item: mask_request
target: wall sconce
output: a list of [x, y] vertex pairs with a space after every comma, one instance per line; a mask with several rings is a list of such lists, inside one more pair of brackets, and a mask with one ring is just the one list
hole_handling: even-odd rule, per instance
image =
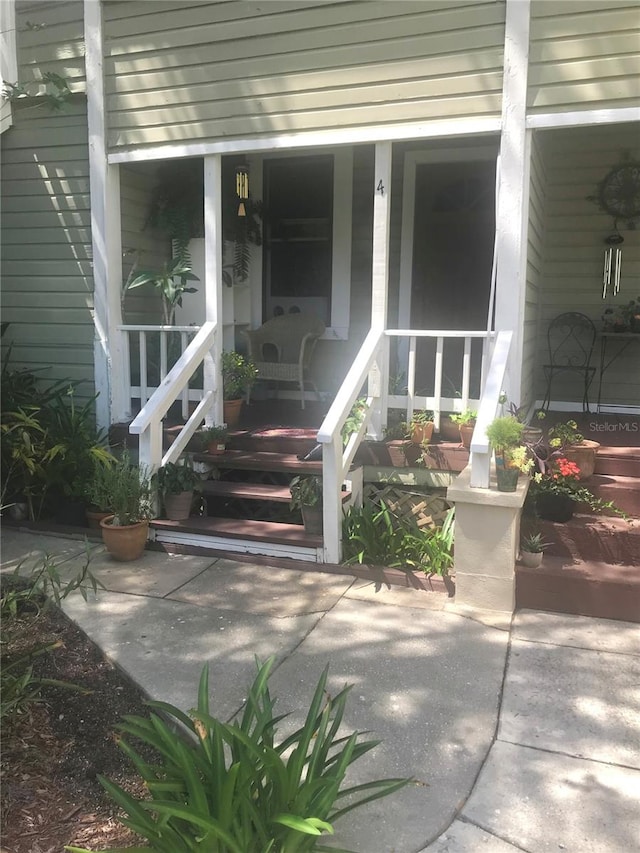
[[249, 194], [249, 174], [247, 165], [239, 165], [236, 169], [236, 193], [239, 200], [238, 215], [240, 217], [246, 217], [246, 212], [245, 201], [248, 200]]
[[620, 290], [622, 250], [618, 247], [624, 242], [624, 238], [620, 234], [616, 232], [605, 239], [605, 243], [608, 247], [604, 252], [603, 284], [602, 299], [606, 298], [608, 288], [612, 287], [611, 292], [614, 296], [618, 294]]

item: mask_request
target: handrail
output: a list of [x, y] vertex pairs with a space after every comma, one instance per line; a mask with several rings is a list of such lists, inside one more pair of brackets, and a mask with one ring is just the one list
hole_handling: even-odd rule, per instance
[[161, 464], [176, 460], [210, 409], [215, 400], [215, 389], [206, 391], [202, 400], [183, 428], [163, 458], [162, 453], [162, 420], [170, 407], [178, 397], [202, 362], [208, 357], [213, 346], [218, 325], [210, 321], [203, 324], [184, 352], [165, 376], [156, 390], [130, 425], [129, 432], [140, 436], [139, 458], [140, 464], [152, 472]]
[[471, 469], [470, 484], [471, 488], [489, 488], [490, 474], [491, 446], [486, 434], [486, 429], [496, 416], [500, 398], [504, 385], [509, 352], [513, 336], [513, 331], [500, 331], [497, 335], [483, 391], [470, 447], [471, 451], [470, 462]]
[[342, 441], [342, 428], [379, 354], [385, 339], [383, 329], [370, 329], [332, 404], [317, 434], [317, 441], [323, 445], [323, 511], [324, 557], [326, 562], [337, 563], [341, 560], [342, 504], [340, 496], [342, 485], [358, 446], [365, 433], [372, 409], [377, 401], [372, 397], [367, 398], [363, 420], [357, 433], [351, 437], [345, 448]]

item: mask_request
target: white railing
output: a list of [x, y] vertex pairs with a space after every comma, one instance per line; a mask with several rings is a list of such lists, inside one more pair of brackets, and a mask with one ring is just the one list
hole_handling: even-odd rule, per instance
[[[190, 342], [199, 330], [200, 326], [164, 326], [127, 324], [117, 327], [123, 336], [123, 346], [125, 370], [125, 397], [132, 411], [138, 399], [140, 408], [144, 407], [152, 395], [165, 379], [171, 367], [186, 350]], [[185, 420], [188, 416], [189, 402], [202, 399], [202, 386], [190, 389], [187, 383], [181, 394], [182, 414]], [[138, 369], [138, 381], [136, 385], [132, 380], [132, 373], [136, 360]], [[137, 359], [131, 355], [137, 351]]]
[[[217, 325], [208, 321], [200, 329], [172, 368], [166, 373], [159, 386], [153, 393], [129, 427], [130, 433], [139, 435], [139, 464], [152, 474], [159, 465], [176, 461], [197, 429], [213, 406], [216, 398], [212, 352], [217, 332]], [[163, 419], [176, 399], [188, 390], [189, 381], [202, 363], [204, 367], [204, 390], [197, 395], [202, 398], [167, 452], [163, 457]]]
[[498, 412], [499, 400], [503, 389], [510, 347], [513, 335], [513, 331], [501, 331], [497, 335], [487, 373], [471, 443], [470, 469], [470, 487], [475, 488], [489, 488], [490, 476], [491, 446], [486, 435], [486, 428], [496, 416]]
[[[472, 340], [479, 339], [483, 341], [482, 352], [477, 355], [479, 362], [476, 366], [480, 377], [484, 376], [487, 355], [496, 333], [483, 331], [406, 330], [379, 330], [371, 329], [334, 400], [317, 436], [318, 440], [323, 446], [323, 497], [324, 561], [336, 563], [341, 560], [341, 544], [342, 506], [341, 489], [356, 451], [369, 425], [374, 438], [383, 438], [389, 407], [406, 409], [408, 422], [417, 408], [433, 410], [436, 429], [440, 426], [440, 414], [445, 411], [453, 412], [481, 406], [480, 397], [471, 397], [472, 371]], [[387, 394], [389, 370], [389, 343], [391, 338], [408, 338], [406, 394]], [[460, 396], [443, 396], [443, 390], [445, 341], [463, 339], [464, 343], [462, 355], [462, 379]], [[433, 374], [434, 391], [432, 395], [417, 395], [416, 390], [417, 360], [417, 341], [420, 337], [435, 339], [435, 354]], [[362, 392], [367, 384], [367, 396], [363, 423], [357, 433], [352, 435], [343, 449], [342, 431], [354, 402]]]

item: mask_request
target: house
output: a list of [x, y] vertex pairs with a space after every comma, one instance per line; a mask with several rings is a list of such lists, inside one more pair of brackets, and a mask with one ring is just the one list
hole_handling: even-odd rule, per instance
[[[10, 1], [2, 3], [3, 80], [33, 83], [32, 95], [2, 105], [2, 308], [15, 358], [24, 365], [49, 366], [51, 375], [84, 379], [97, 393], [97, 419], [102, 426], [127, 419], [146, 398], [146, 365], [132, 377], [129, 353], [144, 351], [145, 328], [161, 322], [158, 301], [137, 291], [122, 299], [122, 284], [135, 269], [167, 261], [171, 249], [166, 238], [145, 226], [158, 172], [188, 166], [201, 176], [203, 253], [200, 291], [178, 320], [193, 343], [134, 422], [144, 458], [156, 466], [161, 455], [160, 423], [168, 405], [183, 392], [189, 377], [204, 362], [203, 401], [178, 451], [205, 415], [221, 421], [218, 354], [238, 342], [242, 328], [256, 327], [276, 310], [305, 309], [322, 316], [328, 328], [317, 349], [315, 367], [319, 388], [335, 401], [319, 436], [325, 445], [325, 559], [339, 557], [339, 486], [348, 465], [338, 440], [341, 425], [367, 376], [371, 403], [370, 430], [377, 435], [385, 424], [390, 374], [406, 374], [408, 407], [428, 404], [438, 412], [481, 400], [489, 420], [501, 389], [525, 407], [543, 399], [547, 325], [562, 311], [581, 311], [599, 326], [603, 310], [639, 296], [640, 242], [638, 191], [640, 110], [639, 7], [637, 0], [405, 0], [397, 2], [217, 2], [213, 0], [62, 0], [58, 2]], [[223, 223], [229, 178], [239, 166], [248, 177], [250, 196], [277, 213], [264, 219], [261, 247], [252, 245], [249, 277], [228, 289], [223, 276], [228, 260]], [[614, 410], [640, 403], [640, 354], [632, 341], [608, 368], [600, 398]], [[620, 287], [603, 290], [603, 256], [610, 234], [623, 236]], [[43, 106], [44, 74], [53, 72], [67, 81], [71, 95], [58, 113]], [[479, 431], [473, 447], [473, 486], [488, 486], [489, 448]], [[583, 397], [575, 382], [553, 385], [552, 407], [573, 410]]]

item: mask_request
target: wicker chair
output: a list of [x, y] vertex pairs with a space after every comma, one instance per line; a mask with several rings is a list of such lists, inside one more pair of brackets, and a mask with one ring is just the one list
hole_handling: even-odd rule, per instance
[[273, 381], [298, 383], [301, 395], [301, 408], [305, 409], [304, 388], [305, 379], [310, 382], [318, 396], [317, 386], [309, 378], [307, 373], [316, 343], [326, 329], [324, 323], [314, 315], [299, 313], [289, 313], [272, 318], [263, 324], [259, 329], [244, 331], [248, 341], [249, 355], [258, 368], [258, 378]]

